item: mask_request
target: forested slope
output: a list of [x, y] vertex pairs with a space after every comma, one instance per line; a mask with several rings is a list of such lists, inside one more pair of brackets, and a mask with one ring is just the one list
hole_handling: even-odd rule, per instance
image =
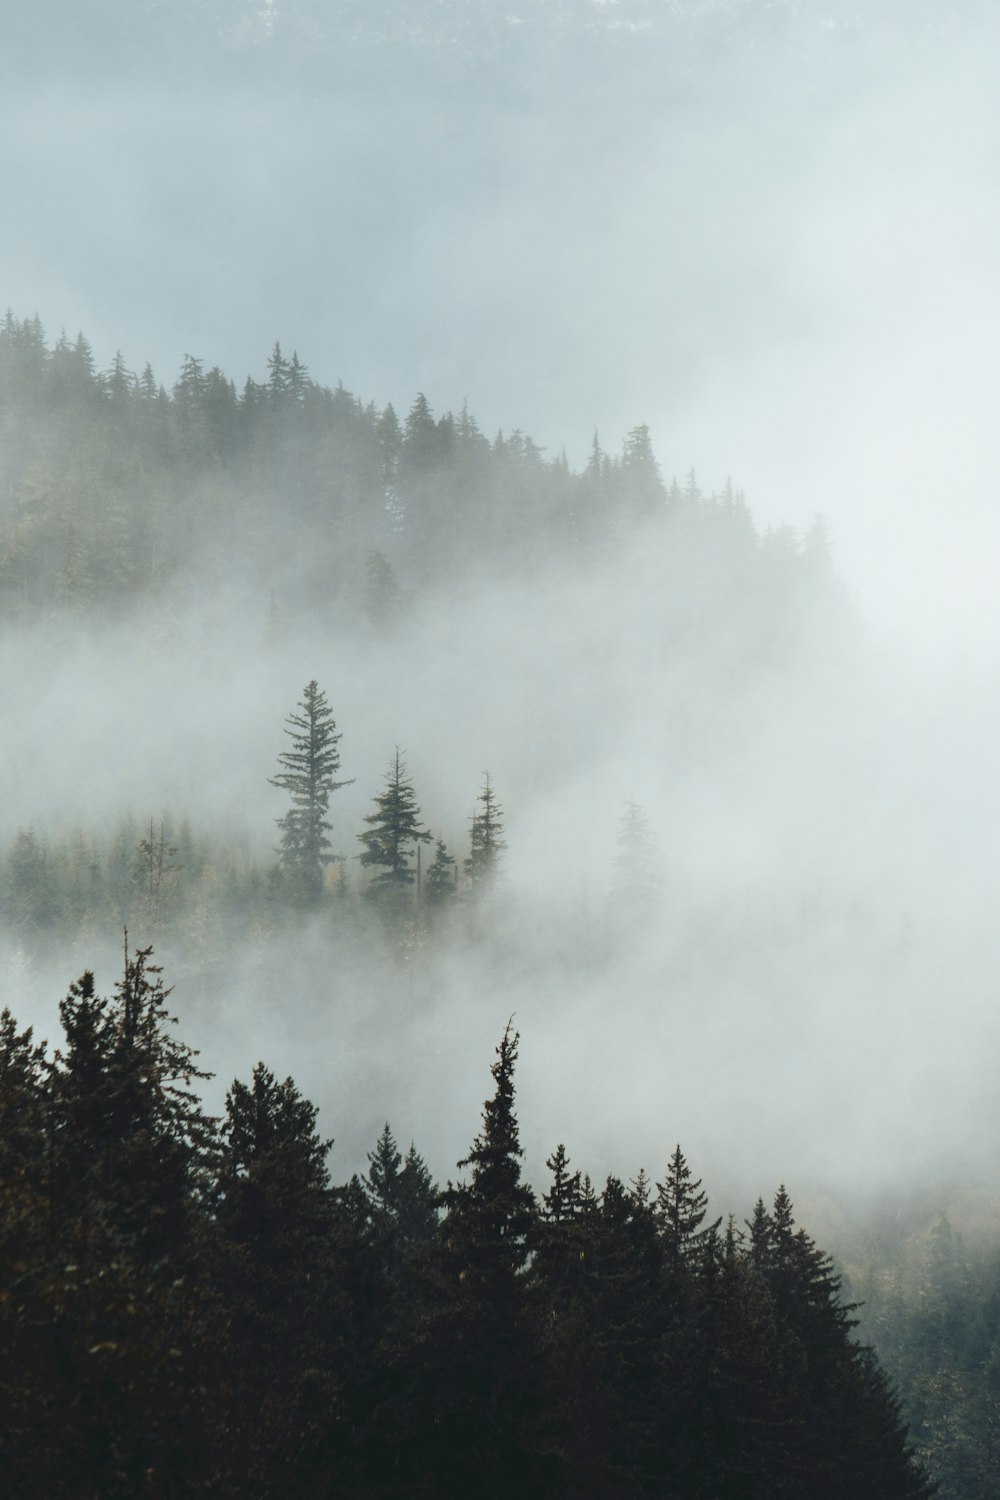
[[708, 1221], [706, 1197], [678, 1145], [655, 1185], [641, 1171], [630, 1187], [611, 1176], [599, 1192], [557, 1145], [541, 1198], [525, 1182], [513, 1084], [519, 1037], [508, 1024], [492, 1068], [495, 1086], [458, 1181], [439, 1192], [413, 1146], [403, 1158], [388, 1123], [372, 1148], [367, 1173], [333, 1185], [313, 1105], [262, 1065], [228, 1091], [222, 1120], [207, 1118], [193, 1088], [204, 1076], [192, 1050], [172, 1032], [163, 981], [148, 952], [127, 955], [122, 979], [107, 999], [86, 973], [59, 1007], [63, 1041], [53, 1056], [4, 1010], [0, 1023], [0, 1333], [4, 1346], [0, 1451], [7, 1495], [318, 1496], [615, 1496], [924, 1497], [934, 1492], [908, 1451], [897, 1405], [871, 1355], [856, 1344], [829, 1259], [798, 1229], [784, 1188], [744, 1226]]
[[795, 592], [832, 586], [823, 530], [818, 523], [802, 544], [786, 529], [757, 536], [743, 497], [729, 482], [718, 493], [702, 494], [693, 473], [665, 484], [645, 424], [630, 430], [617, 453], [604, 452], [596, 436], [584, 472], [573, 472], [563, 454], [548, 456], [521, 431], [483, 435], [469, 410], [435, 416], [419, 393], [406, 415], [313, 382], [298, 357], [273, 346], [264, 382], [247, 378], [240, 389], [223, 371], [190, 354], [168, 393], [148, 367], [138, 375], [119, 356], [100, 372], [85, 337], [61, 335], [49, 348], [40, 321], [8, 315], [0, 328], [0, 612], [8, 622], [59, 606], [104, 614], [152, 603], [177, 582], [264, 590], [278, 609], [362, 617], [381, 625], [428, 589], [473, 589], [499, 577], [536, 576], [558, 564], [586, 571], [626, 545], [640, 522], [673, 520], [670, 549], [664, 549], [664, 592], [693, 569], [705, 576], [700, 624], [709, 625], [717, 602], [737, 590], [747, 598], [748, 652], [757, 648], [761, 631], [792, 637], [799, 626]]
[[[367, 1172], [335, 1188], [306, 1098], [263, 1068], [230, 1092], [220, 1134], [195, 1097], [153, 1094], [103, 1108], [103, 1070], [132, 1065], [131, 983], [159, 1037], [141, 962], [107, 1003], [83, 984], [68, 1000], [58, 1060], [5, 1021], [7, 1330], [29, 1373], [9, 1385], [11, 1458], [27, 1476], [58, 1404], [73, 1412], [65, 1448], [46, 1457], [47, 1492], [69, 1494], [89, 1464], [113, 1494], [151, 1473], [152, 1492], [314, 1493], [335, 1482], [358, 1494], [449, 1494], [495, 1469], [499, 1493], [604, 1494], [922, 1494], [883, 1375], [855, 1344], [832, 1265], [794, 1225], [788, 1195], [714, 1230], [679, 1149], [659, 1183], [625, 1185], [606, 1166], [619, 1108], [625, 1139], [674, 1102], [742, 1192], [760, 1131], [774, 1157], [793, 1150], [792, 1120], [833, 1121], [842, 1193], [869, 1133], [854, 1105], [859, 1066], [884, 1081], [899, 1057], [896, 1017], [936, 974], [901, 910], [919, 891], [883, 878], [879, 861], [897, 847], [854, 797], [876, 737], [849, 714], [878, 694], [858, 618], [831, 566], [823, 527], [759, 531], [738, 488], [664, 474], [641, 423], [578, 470], [519, 431], [485, 436], [467, 407], [437, 416], [419, 394], [404, 414], [314, 382], [298, 355], [274, 346], [259, 380], [235, 381], [191, 355], [169, 389], [117, 358], [100, 370], [84, 336], [47, 338], [39, 321], [8, 315], [0, 329], [0, 641], [12, 670], [7, 742], [20, 768], [7, 806], [1, 899], [6, 984], [39, 1017], [47, 975], [130, 933], [166, 952], [199, 1030], [222, 1057], [262, 1035], [299, 1047], [349, 1161], [371, 1146], [381, 1114], [433, 1100], [433, 1151], [461, 1128], [437, 1103], [466, 1067], [499, 1003], [540, 1026], [548, 1059], [531, 1083], [556, 1140], [597, 1043], [606, 1081], [581, 1132], [602, 1163], [600, 1190], [553, 1152], [548, 1193], [520, 1182], [513, 1147], [499, 1175], [510, 1223], [476, 1197], [494, 1179], [481, 1137], [470, 1154], [471, 1184], [436, 1195], [423, 1158], [381, 1138]], [[887, 1256], [849, 1256], [864, 1329], [900, 1382], [925, 1460], [955, 1497], [989, 1494], [993, 1430], [991, 1273], [970, 1273], [929, 1311], [918, 1276], [896, 1281], [897, 1244]], [[47, 673], [63, 686], [82, 661], [84, 693], [54, 715]], [[503, 1363], [486, 1367], [476, 1352], [499, 1316], [503, 1305]], [[720, 1110], [696, 1080], [714, 1066], [737, 1103]], [[113, 794], [92, 802], [75, 792], [106, 759]], [[247, 1123], [274, 1116], [293, 1140], [264, 1148]], [[810, 1046], [824, 1054], [824, 1073], [790, 1084]], [[177, 1078], [197, 1076], [182, 1047], [166, 1059]], [[867, 1054], [839, 1045], [846, 1033], [867, 1035]], [[336, 1019], [350, 1043], [327, 1054]]]

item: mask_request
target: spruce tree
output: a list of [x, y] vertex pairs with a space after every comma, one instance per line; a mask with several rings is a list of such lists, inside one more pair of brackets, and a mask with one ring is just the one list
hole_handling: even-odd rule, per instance
[[648, 818], [641, 806], [630, 800], [619, 822], [616, 853], [612, 869], [612, 898], [614, 906], [625, 916], [638, 920], [650, 915], [655, 907], [662, 885], [656, 846]]
[[65, 1040], [55, 1059], [52, 1083], [52, 1168], [56, 1194], [70, 1215], [87, 1213], [115, 1243], [137, 1247], [151, 1264], [177, 1255], [186, 1237], [189, 1211], [214, 1150], [214, 1122], [205, 1116], [190, 1083], [212, 1076], [198, 1067], [196, 1050], [173, 1036], [167, 1002], [170, 993], [148, 947], [130, 955], [126, 937], [124, 973], [111, 998], [99, 997], [89, 971], [72, 987], [59, 1009]]
[[413, 886], [416, 874], [410, 863], [415, 845], [430, 841], [431, 833], [420, 825], [420, 813], [412, 782], [406, 775], [406, 767], [397, 748], [386, 778], [385, 790], [374, 798], [375, 811], [364, 818], [369, 830], [358, 836], [364, 848], [359, 858], [363, 868], [375, 871], [368, 890], [375, 896], [400, 897]]
[[292, 806], [278, 822], [282, 838], [278, 849], [281, 872], [289, 883], [292, 898], [306, 904], [316, 904], [322, 895], [325, 868], [337, 857], [331, 853], [330, 824], [326, 816], [332, 792], [352, 783], [335, 777], [340, 767], [339, 734], [326, 697], [313, 679], [307, 684], [300, 705], [302, 712], [288, 715], [286, 732], [293, 746], [277, 756], [282, 769], [269, 783], [290, 793]]
[[374, 632], [388, 634], [398, 622], [402, 604], [402, 596], [395, 570], [384, 553], [373, 548], [368, 554], [366, 565], [365, 600], [365, 611], [368, 621]]
[[457, 1165], [472, 1168], [469, 1185], [449, 1190], [445, 1197], [449, 1207], [448, 1234], [453, 1243], [467, 1258], [466, 1277], [491, 1282], [519, 1274], [529, 1256], [529, 1232], [535, 1220], [536, 1208], [533, 1191], [521, 1181], [521, 1149], [518, 1124], [514, 1110], [514, 1075], [519, 1037], [508, 1022], [491, 1070], [496, 1086], [494, 1096], [483, 1104], [483, 1132], [476, 1138], [468, 1156]]
[[692, 1181], [692, 1174], [679, 1144], [670, 1158], [665, 1181], [657, 1184], [657, 1196], [654, 1210], [666, 1253], [667, 1264], [674, 1271], [693, 1265], [707, 1238], [717, 1232], [721, 1220], [717, 1220], [709, 1229], [701, 1229], [707, 1210], [707, 1196], [701, 1189], [701, 1179]]
[[474, 894], [486, 893], [495, 885], [498, 873], [500, 855], [507, 847], [503, 835], [503, 810], [496, 797], [489, 773], [485, 772], [482, 788], [477, 799], [479, 805], [470, 822], [470, 854], [464, 864], [467, 881]]
[[231, 1347], [233, 1495], [320, 1494], [318, 1473], [329, 1461], [323, 1450], [334, 1438], [338, 1414], [332, 1393], [341, 1374], [340, 1350], [359, 1358], [364, 1335], [352, 1319], [349, 1267], [353, 1250], [352, 1235], [329, 1177], [326, 1160], [331, 1143], [317, 1132], [317, 1107], [302, 1095], [291, 1078], [280, 1081], [262, 1064], [256, 1065], [249, 1085], [235, 1080], [227, 1096], [218, 1187], [216, 1270], [219, 1295], [224, 1299]]
[[456, 859], [449, 853], [445, 841], [438, 839], [435, 846], [435, 856], [427, 871], [426, 884], [426, 895], [428, 902], [437, 907], [443, 907], [454, 897], [456, 888]]
[[514, 1075], [519, 1037], [508, 1022], [491, 1071], [496, 1085], [493, 1097], [483, 1105], [483, 1129], [458, 1167], [472, 1169], [469, 1182], [449, 1187], [442, 1197], [448, 1211], [442, 1229], [442, 1269], [447, 1310], [434, 1329], [430, 1357], [438, 1422], [435, 1493], [476, 1494], [498, 1500], [514, 1495], [546, 1493], [540, 1478], [537, 1428], [545, 1423], [541, 1359], [526, 1274], [538, 1216], [533, 1191], [522, 1181], [519, 1130], [514, 1108]]

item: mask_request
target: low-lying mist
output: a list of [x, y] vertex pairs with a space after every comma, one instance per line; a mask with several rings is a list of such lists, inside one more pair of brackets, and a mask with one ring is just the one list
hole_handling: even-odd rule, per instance
[[[131, 814], [136, 838], [162, 819], [235, 846], [266, 882], [285, 797], [268, 783], [303, 684], [316, 677], [337, 719], [344, 787], [332, 796], [330, 814], [348, 896], [307, 919], [265, 920], [234, 930], [205, 898], [183, 924], [131, 917], [130, 944], [155, 943], [185, 1035], [215, 1074], [211, 1103], [261, 1058], [320, 1105], [338, 1179], [362, 1165], [386, 1117], [444, 1180], [475, 1134], [494, 1047], [510, 1014], [522, 1035], [519, 1105], [529, 1175], [538, 1182], [558, 1140], [591, 1175], [659, 1173], [678, 1139], [721, 1207], [740, 1206], [785, 1180], [795, 1197], [995, 1179], [998, 942], [995, 928], [998, 716], [986, 682], [974, 669], [938, 674], [871, 642], [835, 580], [800, 605], [789, 632], [768, 619], [768, 595], [720, 597], [694, 569], [675, 523], [652, 524], [575, 575], [566, 567], [413, 600], [395, 631], [383, 637], [337, 616], [301, 617], [289, 591], [280, 625], [264, 596], [173, 590], [122, 625], [82, 627], [68, 618], [8, 632], [0, 641], [5, 696], [3, 849], [25, 828], [51, 843], [100, 835]], [[358, 835], [398, 745], [427, 825], [461, 861], [483, 774], [488, 770], [505, 814], [504, 878], [492, 899], [428, 933], [414, 920], [388, 936], [366, 917]], [[55, 1044], [58, 998], [85, 967], [108, 992], [121, 971], [121, 931], [83, 926], [3, 938], [4, 1001]], [[627, 805], [641, 807], [656, 849], [652, 888], [637, 893], [615, 867]]]

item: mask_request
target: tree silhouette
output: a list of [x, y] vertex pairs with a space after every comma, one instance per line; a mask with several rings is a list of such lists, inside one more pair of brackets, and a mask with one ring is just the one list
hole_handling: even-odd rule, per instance
[[293, 899], [315, 905], [322, 893], [325, 867], [333, 862], [327, 815], [330, 794], [353, 781], [335, 779], [340, 766], [339, 734], [325, 695], [313, 679], [306, 686], [300, 705], [302, 712], [288, 715], [286, 732], [292, 740], [292, 748], [278, 755], [281, 770], [269, 783], [290, 793], [292, 806], [278, 822], [281, 833], [279, 852], [281, 872], [288, 879]]
[[431, 833], [420, 825], [420, 810], [417, 804], [413, 785], [406, 775], [406, 767], [397, 748], [386, 778], [385, 790], [374, 798], [375, 811], [364, 818], [369, 830], [357, 836], [364, 847], [359, 859], [363, 867], [375, 871], [369, 889], [375, 895], [400, 895], [411, 888], [415, 880], [415, 873], [410, 864], [414, 845], [431, 840]]

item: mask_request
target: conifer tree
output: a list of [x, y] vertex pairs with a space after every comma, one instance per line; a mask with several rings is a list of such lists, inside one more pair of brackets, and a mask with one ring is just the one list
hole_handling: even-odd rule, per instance
[[692, 1174], [679, 1144], [670, 1158], [665, 1182], [657, 1184], [657, 1194], [654, 1213], [665, 1248], [668, 1266], [674, 1271], [693, 1265], [707, 1238], [717, 1232], [721, 1220], [717, 1220], [709, 1229], [701, 1229], [707, 1210], [707, 1196], [701, 1189], [701, 1180], [692, 1181]]
[[328, 835], [332, 826], [326, 817], [331, 793], [352, 782], [335, 778], [340, 767], [339, 734], [326, 698], [314, 678], [307, 684], [300, 705], [301, 713], [288, 715], [286, 732], [292, 741], [292, 748], [278, 755], [281, 770], [269, 783], [290, 793], [293, 806], [277, 823], [281, 831], [279, 854], [281, 871], [289, 881], [293, 898], [307, 904], [316, 904], [322, 893], [325, 868], [334, 860]]
[[525, 1274], [537, 1219], [534, 1193], [522, 1180], [519, 1130], [514, 1108], [514, 1072], [519, 1038], [509, 1021], [491, 1069], [496, 1092], [483, 1106], [483, 1129], [458, 1167], [472, 1169], [469, 1181], [448, 1188], [442, 1197], [447, 1210], [441, 1232], [443, 1240], [442, 1264], [449, 1308], [434, 1330], [432, 1361], [441, 1426], [438, 1465], [448, 1476], [436, 1493], [479, 1494], [500, 1500], [510, 1495], [545, 1493], [539, 1482], [536, 1427], [544, 1420], [540, 1411], [542, 1371]]
[[449, 1207], [448, 1234], [456, 1246], [462, 1245], [469, 1259], [468, 1275], [489, 1280], [515, 1275], [523, 1269], [529, 1254], [529, 1234], [536, 1212], [534, 1193], [521, 1180], [521, 1149], [518, 1124], [514, 1110], [514, 1076], [519, 1036], [508, 1022], [491, 1070], [496, 1086], [494, 1096], [483, 1104], [483, 1131], [475, 1140], [468, 1156], [457, 1165], [472, 1168], [469, 1185], [450, 1190], [446, 1196]]
[[386, 556], [379, 550], [373, 549], [368, 554], [366, 566], [365, 610], [370, 626], [377, 632], [389, 632], [397, 622], [400, 614], [402, 601], [401, 592], [394, 568]]
[[398, 747], [386, 777], [385, 790], [374, 798], [375, 811], [364, 818], [369, 830], [357, 836], [364, 847], [359, 859], [364, 868], [375, 871], [369, 889], [375, 896], [399, 897], [414, 885], [415, 873], [410, 863], [415, 845], [430, 841], [431, 833], [420, 825], [420, 813], [412, 782], [406, 775], [406, 768]]
[[19, 1033], [13, 1014], [5, 1007], [0, 1014], [0, 1188], [31, 1173], [40, 1172], [43, 1156], [43, 1137], [48, 1115], [46, 1095], [47, 1068], [45, 1043], [35, 1043], [31, 1026]]
[[387, 1122], [373, 1150], [368, 1156], [369, 1168], [362, 1186], [373, 1210], [376, 1232], [381, 1235], [386, 1268], [393, 1282], [398, 1284], [404, 1265], [426, 1251], [433, 1241], [438, 1226], [437, 1192], [425, 1163], [412, 1143], [404, 1159]]
[[503, 810], [497, 799], [489, 773], [485, 772], [482, 788], [477, 799], [479, 806], [470, 821], [470, 854], [464, 863], [466, 878], [474, 895], [485, 894], [494, 887], [499, 871], [499, 858], [507, 846], [503, 836]]
[[[200, 1280], [206, 1189], [214, 1155], [214, 1131], [189, 1086], [207, 1075], [196, 1066], [194, 1050], [171, 1035], [165, 986], [148, 950], [127, 953], [124, 974], [111, 998], [98, 997], [90, 972], [74, 985], [59, 1010], [66, 1040], [53, 1061], [44, 1067], [45, 1096], [39, 1144], [44, 1150], [43, 1197], [36, 1196], [29, 1177], [14, 1182], [0, 1158], [0, 1338], [13, 1379], [0, 1372], [0, 1462], [4, 1495], [68, 1497], [84, 1493], [125, 1500], [141, 1492], [152, 1474], [164, 1494], [198, 1493], [204, 1476], [205, 1396], [217, 1347], [211, 1307]], [[15, 1084], [32, 1060], [23, 1036], [14, 1048]]]
[[427, 871], [426, 884], [426, 895], [428, 902], [437, 907], [443, 907], [455, 894], [456, 860], [449, 852], [444, 841], [438, 838], [435, 847], [435, 856]]
[[637, 803], [629, 801], [619, 823], [616, 852], [612, 874], [612, 899], [617, 910], [627, 917], [642, 919], [652, 912], [661, 889], [661, 880], [655, 843], [648, 817]]

